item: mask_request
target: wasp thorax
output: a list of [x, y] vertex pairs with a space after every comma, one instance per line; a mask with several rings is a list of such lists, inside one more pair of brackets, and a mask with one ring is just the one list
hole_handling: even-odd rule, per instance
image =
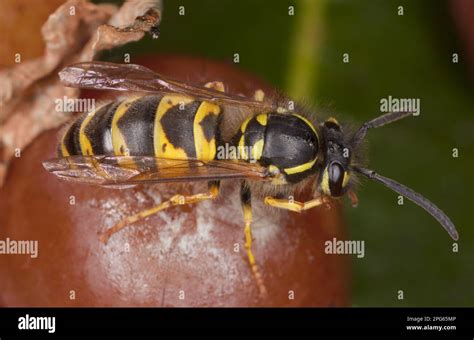
[[309, 175], [314, 173], [319, 149], [319, 145], [318, 136], [315, 127], [304, 117], [296, 114], [264, 113], [248, 118], [242, 125], [237, 137], [237, 143], [243, 147], [251, 147], [253, 151], [249, 158], [259, 162], [266, 166], [272, 166], [278, 168], [284, 179], [281, 184], [298, 182]]

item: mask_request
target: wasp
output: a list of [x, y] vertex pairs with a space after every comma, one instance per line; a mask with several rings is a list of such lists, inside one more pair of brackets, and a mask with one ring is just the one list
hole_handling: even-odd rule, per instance
[[[122, 220], [100, 236], [104, 244], [115, 233], [135, 222], [170, 207], [215, 199], [218, 195], [220, 180], [237, 179], [241, 182], [241, 200], [243, 211], [245, 246], [249, 264], [262, 296], [266, 294], [266, 289], [252, 250], [252, 194], [257, 193], [257, 197], [272, 207], [298, 212], [321, 206], [346, 195], [356, 204], [358, 199], [353, 190], [360, 176], [380, 183], [417, 204], [433, 216], [456, 241], [458, 236], [455, 226], [448, 216], [429, 200], [406, 186], [364, 167], [362, 152], [367, 131], [412, 115], [412, 112], [389, 112], [365, 123], [357, 130], [348, 130], [333, 117], [319, 121], [314, 114], [286, 99], [268, 99], [260, 89], [251, 97], [226, 93], [222, 82], [212, 82], [200, 87], [167, 78], [140, 65], [99, 62], [85, 62], [66, 67], [59, 73], [62, 83], [66, 86], [90, 89], [123, 91], [141, 94], [112, 102], [79, 117], [67, 128], [58, 146], [58, 157], [43, 163], [47, 170], [62, 179], [114, 188], [144, 184], [172, 182], [208, 181], [208, 192], [184, 196], [176, 195], [157, 205]], [[287, 195], [301, 192], [308, 185], [312, 185], [313, 199], [303, 202], [286, 199]], [[219, 157], [218, 148], [229, 145], [243, 151], [229, 157]], [[231, 120], [238, 122], [230, 132], [227, 126]]]

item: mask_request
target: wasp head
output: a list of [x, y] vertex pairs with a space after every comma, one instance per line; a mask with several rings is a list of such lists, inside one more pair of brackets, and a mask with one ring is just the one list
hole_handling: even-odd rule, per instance
[[321, 169], [321, 174], [318, 181], [318, 191], [326, 195], [337, 197], [344, 195], [347, 191], [350, 185], [350, 180], [351, 176], [350, 171], [351, 156], [352, 151], [349, 142], [347, 142], [341, 127], [335, 118], [331, 117], [321, 124], [322, 138], [322, 145], [323, 161]]
[[423, 196], [410, 188], [389, 178], [383, 176], [372, 170], [366, 168], [361, 165], [363, 156], [363, 143], [366, 135], [369, 129], [377, 128], [412, 115], [414, 113], [407, 111], [399, 112], [398, 111], [384, 114], [365, 123], [354, 133], [344, 132], [339, 124], [334, 118], [330, 118], [321, 124], [322, 138], [322, 151], [324, 158], [320, 166], [321, 174], [319, 177], [317, 190], [323, 194], [335, 197], [342, 196], [348, 191], [355, 179], [356, 175], [361, 175], [369, 179], [380, 183], [397, 193], [407, 198], [424, 209], [438, 221], [454, 240], [458, 240], [459, 236], [454, 224], [448, 216], [433, 203]]

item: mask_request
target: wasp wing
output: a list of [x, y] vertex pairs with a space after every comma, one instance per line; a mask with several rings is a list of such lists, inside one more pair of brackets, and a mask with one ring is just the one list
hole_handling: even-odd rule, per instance
[[174, 80], [163, 76], [145, 67], [134, 64], [122, 64], [103, 62], [85, 62], [71, 65], [63, 69], [59, 74], [61, 81], [65, 86], [90, 89], [125, 91], [160, 93], [179, 93], [194, 98], [226, 105], [244, 105], [259, 111], [271, 111], [277, 109], [276, 105], [270, 102], [264, 101], [256, 101], [243, 96], [234, 95], [218, 91], [210, 88], [195, 86]]
[[193, 159], [183, 160], [141, 156], [71, 156], [63, 158], [57, 158], [42, 162], [45, 169], [60, 178], [68, 181], [85, 183], [104, 186], [124, 186], [140, 184], [213, 180], [236, 178], [257, 179], [264, 179], [268, 177], [266, 168], [258, 164], [235, 160], [219, 160], [205, 161]]

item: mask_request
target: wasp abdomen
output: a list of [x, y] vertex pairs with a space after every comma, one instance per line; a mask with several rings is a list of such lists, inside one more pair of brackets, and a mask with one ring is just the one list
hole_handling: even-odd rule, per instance
[[175, 159], [183, 159], [194, 158], [204, 160], [215, 159], [221, 110], [219, 106], [211, 103], [176, 94], [177, 95], [150, 95], [118, 101], [108, 104], [91, 113], [79, 117], [66, 131], [60, 144], [59, 152], [61, 156], [66, 157], [72, 155], [111, 155], [152, 156]]
[[265, 140], [265, 136], [268, 114], [262, 113], [257, 115], [247, 118], [242, 124], [237, 134], [234, 138], [234, 144], [237, 144], [241, 158], [245, 160], [252, 160], [256, 161], [260, 160], [263, 152]]

